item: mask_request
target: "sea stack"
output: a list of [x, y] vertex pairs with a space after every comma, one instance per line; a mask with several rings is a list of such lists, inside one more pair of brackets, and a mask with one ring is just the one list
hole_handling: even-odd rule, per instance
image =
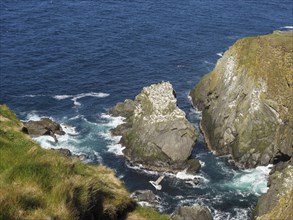
[[124, 151], [125, 156], [133, 163], [140, 163], [148, 169], [160, 171], [170, 171], [172, 172], [186, 168], [199, 170], [200, 166], [199, 161], [195, 160], [187, 160], [191, 157], [192, 148], [195, 143], [197, 135], [193, 126], [188, 121], [184, 112], [177, 107], [177, 101], [174, 89], [169, 82], [163, 82], [143, 88], [140, 94], [136, 96], [135, 100], [126, 100], [122, 103], [119, 103], [109, 111], [114, 116], [122, 116], [126, 117], [125, 123], [112, 130], [113, 135], [123, 135], [120, 142], [126, 147]]
[[292, 203], [293, 181], [292, 156], [293, 148], [293, 32], [286, 32], [276, 31], [272, 34], [246, 38], [238, 40], [223, 56], [217, 63], [213, 71], [206, 75], [190, 93], [193, 103], [202, 113], [201, 129], [204, 134], [208, 147], [214, 150], [220, 155], [231, 154], [239, 166], [250, 168], [271, 163], [276, 164], [269, 180], [269, 191], [259, 198], [254, 214], [256, 219], [292, 219], [293, 201]]

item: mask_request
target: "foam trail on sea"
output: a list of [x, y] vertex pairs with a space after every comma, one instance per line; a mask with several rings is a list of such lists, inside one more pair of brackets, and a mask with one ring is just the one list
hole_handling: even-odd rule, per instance
[[126, 161], [126, 166], [131, 169], [135, 170], [140, 171], [148, 175], [154, 175], [158, 176], [160, 173], [156, 171], [146, 170], [144, 166], [141, 164], [135, 164], [137, 165], [130, 164], [127, 162]]
[[103, 98], [108, 96], [111, 94], [101, 92], [97, 93], [93, 92], [88, 92], [90, 93], [83, 93], [75, 95], [56, 95], [52, 97], [58, 100], [62, 100], [66, 99], [71, 98], [71, 99], [73, 102], [75, 106], [79, 106], [82, 104], [76, 100], [86, 97], [92, 97]]

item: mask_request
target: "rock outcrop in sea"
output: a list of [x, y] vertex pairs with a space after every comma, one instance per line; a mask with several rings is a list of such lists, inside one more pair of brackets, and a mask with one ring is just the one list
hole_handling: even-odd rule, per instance
[[175, 92], [172, 86], [169, 82], [164, 82], [152, 85], [148, 87], [144, 87], [140, 94], [136, 96], [135, 100], [126, 100], [122, 103], [119, 103], [109, 111], [114, 116], [121, 116], [126, 117], [125, 123], [112, 130], [113, 135], [121, 135], [121, 144], [125, 146], [124, 155], [133, 163], [137, 163], [141, 164], [148, 169], [160, 171], [171, 171], [171, 172], [185, 168], [196, 170], [200, 169], [200, 164], [198, 160], [187, 160], [190, 158], [193, 146], [196, 140], [196, 133], [194, 128], [187, 120], [183, 111], [177, 107], [177, 102]]
[[208, 147], [213, 150], [219, 155], [231, 154], [239, 166], [248, 167], [254, 167], [271, 163], [275, 164], [275, 172], [270, 175], [268, 192], [259, 198], [254, 217], [258, 219], [292, 219], [293, 201], [292, 203], [293, 177], [292, 162], [293, 144], [293, 32], [284, 32], [276, 31], [272, 34], [255, 37], [251, 37], [238, 40], [224, 55], [218, 62], [213, 71], [205, 76], [191, 92], [192, 102], [202, 113], [201, 129], [204, 134]]

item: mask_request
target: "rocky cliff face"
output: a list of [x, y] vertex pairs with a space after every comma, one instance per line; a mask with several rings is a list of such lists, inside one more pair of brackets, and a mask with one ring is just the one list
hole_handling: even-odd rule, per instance
[[293, 139], [293, 39], [293, 32], [274, 32], [273, 34], [262, 36], [245, 38], [237, 41], [224, 55], [218, 62], [214, 70], [203, 78], [197, 86], [190, 93], [194, 105], [198, 107], [203, 113], [201, 127], [209, 147], [215, 150], [219, 155], [232, 154], [235, 160], [246, 167], [253, 167], [289, 159], [292, 155]]
[[140, 94], [136, 96], [135, 101], [127, 100], [123, 103], [119, 103], [109, 112], [116, 116], [126, 116], [126, 123], [119, 126], [113, 130], [113, 134], [118, 135], [122, 135], [121, 143], [126, 146], [124, 153], [129, 160], [136, 163], [141, 163], [151, 169], [164, 171], [168, 170], [172, 171], [197, 164], [199, 169], [200, 164], [193, 161], [186, 163], [191, 154], [192, 148], [195, 142], [196, 138], [195, 130], [185, 117], [185, 113], [177, 107], [175, 93], [172, 86], [169, 82], [163, 82], [143, 88]]
[[246, 38], [238, 40], [224, 55], [218, 62], [214, 70], [205, 76], [195, 88], [190, 93], [194, 105], [198, 107], [203, 113], [201, 124], [201, 128], [204, 134], [208, 146], [219, 154], [231, 154], [240, 166], [251, 167], [275, 163], [274, 172], [270, 175], [268, 192], [260, 197], [255, 210], [255, 216], [256, 220], [271, 219], [292, 219], [293, 199], [292, 201], [293, 185], [292, 152], [293, 142], [293, 32], [275, 32], [272, 34], [263, 36]]

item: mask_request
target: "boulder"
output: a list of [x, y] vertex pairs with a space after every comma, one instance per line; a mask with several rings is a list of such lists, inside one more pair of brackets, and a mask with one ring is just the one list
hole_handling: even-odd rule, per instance
[[196, 206], [188, 207], [190, 206], [185, 206], [179, 207], [177, 211], [175, 213], [171, 218], [173, 220], [211, 220], [213, 219], [212, 215], [210, 211], [207, 207], [198, 205], [194, 205]]
[[160, 205], [160, 201], [159, 197], [154, 194], [153, 191], [149, 190], [136, 190], [138, 191], [134, 191], [130, 196], [132, 198], [136, 201], [136, 202], [141, 203], [141, 202], [147, 204], [147, 205], [158, 209], [159, 205]]
[[190, 93], [193, 103], [202, 113], [201, 129], [209, 148], [217, 152], [218, 155], [224, 155], [231, 154], [239, 166], [248, 167], [255, 167], [259, 165], [266, 165], [275, 161], [276, 157], [289, 159], [292, 155], [293, 151], [293, 104], [292, 100], [293, 88], [293, 43], [292, 45], [293, 32], [275, 32], [272, 34], [246, 38], [238, 40], [218, 61], [213, 71], [202, 78], [202, 79]]
[[187, 120], [183, 111], [177, 107], [177, 102], [172, 85], [168, 82], [161, 83], [152, 85], [144, 88], [139, 95], [137, 95], [134, 101], [127, 100], [123, 103], [119, 103], [109, 111], [116, 116], [122, 116], [126, 117], [124, 124], [120, 125], [112, 130], [113, 135], [122, 135], [121, 144], [125, 146], [124, 155], [133, 163], [140, 163], [152, 170], [165, 171], [174, 171], [177, 169], [183, 169], [182, 165], [189, 159], [197, 135], [193, 126]]
[[64, 135], [65, 133], [60, 125], [60, 124], [57, 123], [48, 118], [42, 118], [38, 121], [33, 121], [23, 122], [24, 126], [22, 129], [24, 132], [32, 136], [39, 136], [46, 135], [50, 135], [50, 132], [53, 132], [53, 134]]

